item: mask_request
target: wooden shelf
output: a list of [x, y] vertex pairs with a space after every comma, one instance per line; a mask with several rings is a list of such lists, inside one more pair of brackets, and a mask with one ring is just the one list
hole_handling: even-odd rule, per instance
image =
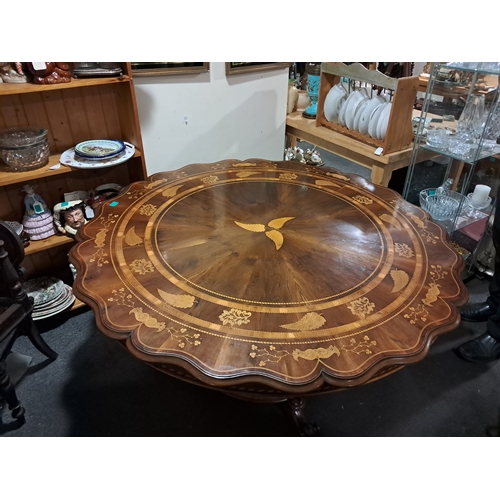
[[30, 243], [25, 249], [25, 255], [30, 255], [53, 248], [70, 243], [74, 243], [74, 239], [65, 235], [57, 234], [48, 238], [41, 240], [30, 241]]
[[[49, 156], [49, 161], [46, 166], [34, 170], [23, 172], [13, 172], [2, 170], [0, 167], [0, 186], [5, 186], [18, 183], [26, 183], [32, 180], [51, 176], [62, 175], [75, 170], [81, 170], [79, 169], [75, 169], [61, 164], [60, 168], [51, 170], [50, 167], [57, 165], [60, 161], [61, 153]], [[133, 158], [141, 156], [141, 152], [136, 148]]]
[[101, 85], [117, 84], [130, 81], [130, 77], [125, 75], [120, 77], [106, 78], [92, 78], [80, 79], [72, 78], [72, 81], [68, 83], [62, 83], [51, 85], [41, 85], [30, 83], [2, 83], [0, 86], [0, 95], [14, 95], [38, 92], [43, 92], [57, 90], [62, 90], [71, 88], [86, 87]]
[[75, 301], [72, 306], [70, 310], [71, 311], [81, 308], [86, 306], [86, 304], [82, 302], [82, 301], [77, 298], [75, 298]]
[[[80, 190], [90, 192], [100, 185], [115, 183], [123, 187], [147, 177], [131, 67], [130, 62], [120, 62], [123, 75], [118, 77], [73, 78], [71, 82], [51, 85], [39, 85], [32, 83], [0, 83], [0, 128], [34, 126], [48, 130], [49, 149], [51, 153], [47, 166], [24, 172], [12, 171], [0, 160], [0, 219], [22, 222], [25, 211], [22, 189], [24, 184], [30, 184], [36, 193], [41, 196], [49, 210], [64, 199], [64, 194]], [[126, 162], [101, 168], [78, 168], [61, 165], [55, 169], [50, 168], [60, 164], [61, 154], [82, 141], [100, 138], [120, 139], [135, 145], [135, 155]], [[68, 252], [75, 239], [59, 233], [47, 239], [31, 242], [25, 249], [25, 257], [23, 264], [27, 276], [34, 277], [52, 275], [69, 280]], [[73, 308], [80, 307], [79, 300]]]

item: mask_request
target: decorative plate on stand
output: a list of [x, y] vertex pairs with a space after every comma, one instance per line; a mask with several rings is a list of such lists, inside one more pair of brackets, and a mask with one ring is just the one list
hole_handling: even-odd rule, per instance
[[79, 156], [75, 154], [75, 147], [71, 148], [62, 153], [60, 159], [60, 163], [67, 166], [84, 169], [90, 169], [111, 167], [125, 162], [135, 155], [135, 146], [129, 143], [125, 142], [125, 149], [117, 155], [112, 157], [98, 160], [90, 160]]

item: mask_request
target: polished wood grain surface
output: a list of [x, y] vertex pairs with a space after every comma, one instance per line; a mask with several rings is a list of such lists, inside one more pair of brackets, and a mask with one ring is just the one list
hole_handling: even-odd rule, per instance
[[132, 183], [122, 195], [110, 202], [78, 234], [80, 242], [71, 249], [70, 259], [79, 271], [74, 286], [75, 295], [93, 308], [101, 331], [122, 342], [136, 356], [160, 370], [196, 383], [243, 397], [313, 394], [363, 384], [423, 358], [436, 336], [454, 329], [459, 323], [458, 307], [467, 301], [467, 292], [459, 277], [464, 262], [448, 243], [446, 234], [424, 211], [406, 202], [395, 192], [333, 169], [309, 167], [299, 163], [252, 159], [193, 165], [174, 171], [154, 175], [149, 181]]

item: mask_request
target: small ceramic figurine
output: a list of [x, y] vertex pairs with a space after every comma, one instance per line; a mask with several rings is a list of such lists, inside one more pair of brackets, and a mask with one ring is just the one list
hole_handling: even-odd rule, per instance
[[29, 81], [29, 75], [24, 72], [23, 66], [21, 62], [0, 62], [0, 82], [11, 83], [25, 83]]
[[71, 73], [69, 65], [63, 62], [28, 62], [28, 69], [33, 75], [33, 83], [38, 84], [48, 84], [69, 83], [71, 80]]
[[41, 214], [49, 211], [46, 204], [43, 199], [39, 195], [35, 193], [33, 187], [27, 183], [22, 189], [26, 194], [24, 201], [25, 207], [26, 212], [24, 213], [28, 216], [32, 216]]
[[73, 201], [58, 203], [54, 208], [54, 219], [56, 227], [61, 233], [73, 236], [77, 233], [78, 229], [88, 222], [85, 216], [85, 203], [81, 200], [75, 200]]
[[25, 213], [22, 224], [23, 224], [24, 230], [29, 236], [31, 240], [39, 240], [47, 238], [55, 234], [54, 223], [54, 219], [50, 211], [41, 196], [35, 193], [33, 187], [28, 184], [23, 186], [23, 190], [26, 194], [24, 201], [25, 209]]

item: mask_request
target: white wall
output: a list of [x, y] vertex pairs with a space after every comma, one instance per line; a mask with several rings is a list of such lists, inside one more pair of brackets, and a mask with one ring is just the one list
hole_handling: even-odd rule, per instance
[[226, 76], [224, 62], [211, 62], [209, 74], [150, 77], [134, 77], [134, 83], [148, 175], [158, 172], [177, 169], [192, 163], [210, 163], [225, 159], [236, 159], [261, 158], [278, 161], [283, 160], [288, 80], [288, 69], [271, 70], [243, 75]]

